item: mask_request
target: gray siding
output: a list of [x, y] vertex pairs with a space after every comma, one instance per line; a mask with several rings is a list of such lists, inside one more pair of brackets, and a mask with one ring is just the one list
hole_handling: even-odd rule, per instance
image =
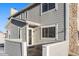
[[27, 16], [27, 12], [28, 11], [24, 12], [14, 17], [17, 19], [24, 21], [26, 21]]
[[27, 20], [29, 20], [35, 22], [40, 23], [40, 18], [41, 12], [40, 5], [37, 5], [37, 6], [27, 11]]
[[10, 26], [9, 31], [10, 32], [9, 37], [11, 39], [19, 39], [19, 34], [18, 27], [16, 25], [12, 24], [10, 25], [8, 26]]
[[[41, 38], [41, 28], [39, 26], [38, 28], [34, 28], [33, 31], [34, 35], [33, 33], [33, 44], [37, 42], [39, 42], [39, 41]], [[38, 33], [39, 33], [39, 34], [38, 35]]]
[[[58, 3], [58, 10], [54, 10], [50, 11], [47, 13], [41, 15], [41, 4], [38, 5], [27, 11], [27, 20], [34, 21], [32, 22], [40, 23], [43, 27], [45, 25], [49, 25], [58, 24], [58, 40], [64, 40], [64, 3]], [[17, 26], [14, 25], [12, 28], [12, 30], [13, 34], [11, 34], [12, 38], [18, 38], [18, 34], [19, 36]], [[26, 36], [25, 38], [26, 34], [26, 30], [23, 26], [22, 29], [22, 39], [25, 40], [26, 40]], [[40, 35], [40, 31], [39, 30], [37, 34], [39, 35], [38, 37], [36, 37], [35, 41], [36, 40], [37, 43], [38, 39], [37, 38], [39, 38], [40, 37], [39, 41], [40, 40], [42, 40], [44, 41], [43, 39], [41, 39], [41, 36], [40, 38], [41, 33]], [[46, 41], [49, 41], [49, 39], [48, 39], [44, 40]], [[18, 17], [19, 16], [15, 17], [18, 18]], [[25, 12], [26, 12], [26, 11], [25, 10]], [[20, 20], [20, 17], [19, 18]], [[36, 34], [35, 33], [35, 35], [36, 35]], [[52, 40], [53, 40], [53, 39], [52, 38]], [[51, 40], [50, 39], [50, 41], [51, 41]], [[39, 34], [38, 34], [38, 33], [39, 33]]]
[[44, 25], [49, 25], [58, 24], [58, 40], [64, 40], [64, 4], [61, 3], [61, 5], [59, 2], [58, 6], [58, 10], [49, 12], [45, 14], [44, 13], [41, 17], [41, 24]]
[[5, 44], [5, 53], [9, 55], [10, 56], [22, 56], [22, 44], [19, 42], [7, 41], [6, 39]]
[[[41, 15], [41, 5], [39, 5], [27, 11], [27, 16], [28, 14], [27, 20], [28, 20], [39, 23], [43, 26], [45, 25], [49, 25], [58, 24], [58, 40], [64, 40], [64, 4], [63, 3], [59, 3], [58, 6], [58, 10], [54, 10], [50, 11], [47, 13]], [[47, 40], [49, 40], [48, 38]]]
[[[27, 38], [25, 37], [26, 35], [26, 28], [25, 24], [22, 23], [18, 21], [14, 20], [12, 20], [11, 24], [9, 26], [8, 31], [10, 32], [9, 37], [11, 39], [23, 39], [23, 41]], [[21, 36], [21, 34], [22, 34], [22, 35]]]

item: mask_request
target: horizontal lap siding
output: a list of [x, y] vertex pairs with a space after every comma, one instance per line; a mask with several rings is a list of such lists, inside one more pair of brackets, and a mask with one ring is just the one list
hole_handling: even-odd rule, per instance
[[10, 29], [9, 27], [10, 35], [10, 39], [19, 39], [19, 34], [18, 27], [16, 25], [12, 24], [11, 25]]
[[21, 56], [22, 54], [22, 48], [20, 47], [22, 47], [20, 42], [7, 41], [6, 39], [5, 44], [5, 53], [9, 55], [10, 56]]
[[27, 11], [27, 20], [29, 20], [35, 22], [40, 23], [40, 17], [41, 13], [39, 12], [41, 12], [40, 7], [40, 5], [37, 6]]
[[[41, 22], [40, 18], [41, 16], [39, 15], [41, 15], [40, 11], [41, 13], [40, 9], [40, 5], [38, 5], [33, 8], [27, 11], [27, 20], [34, 22], [39, 23]], [[36, 43], [41, 39], [40, 34], [41, 36], [40, 27], [37, 33], [37, 29], [35, 30], [34, 28], [35, 33], [34, 31], [33, 39], [34, 37], [33, 42], [34, 43]]]
[[[39, 5], [27, 11], [27, 20], [28, 20], [39, 23], [42, 25], [49, 25], [58, 24], [58, 40], [64, 40], [64, 4], [60, 3], [58, 5], [58, 10], [49, 12], [45, 14], [42, 14], [41, 16], [41, 5]], [[40, 31], [39, 34], [40, 36]], [[47, 40], [49, 40], [48, 38]], [[40, 39], [41, 39], [41, 38], [40, 37]]]
[[64, 40], [64, 4], [61, 3], [61, 5], [59, 2], [58, 6], [58, 10], [49, 12], [50, 13], [43, 14], [41, 17], [41, 24], [44, 25], [49, 25], [58, 24], [58, 40]]

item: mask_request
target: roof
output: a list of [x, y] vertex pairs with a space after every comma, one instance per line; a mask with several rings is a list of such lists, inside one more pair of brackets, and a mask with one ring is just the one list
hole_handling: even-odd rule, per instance
[[41, 3], [33, 3], [29, 5], [18, 12], [8, 18], [10, 19], [12, 17], [16, 16], [25, 11], [30, 9], [31, 8], [32, 8], [37, 5]]

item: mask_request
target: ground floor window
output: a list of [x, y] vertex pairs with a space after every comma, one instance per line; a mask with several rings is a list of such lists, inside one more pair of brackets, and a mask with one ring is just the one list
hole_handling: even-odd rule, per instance
[[42, 38], [56, 38], [57, 30], [57, 26], [55, 25], [51, 25], [49, 26], [42, 26]]

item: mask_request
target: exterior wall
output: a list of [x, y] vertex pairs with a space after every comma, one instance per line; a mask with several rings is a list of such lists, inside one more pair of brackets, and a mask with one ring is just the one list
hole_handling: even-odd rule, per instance
[[[64, 4], [63, 3], [59, 3], [58, 6], [58, 10], [54, 11], [56, 10], [52, 11], [54, 10], [47, 12], [49, 13], [42, 14], [41, 16], [41, 4], [36, 6], [33, 8], [27, 11], [27, 20], [28, 20], [39, 23], [43, 26], [46, 25], [44, 26], [49, 25], [59, 24], [58, 25], [58, 40], [60, 41], [64, 40]], [[49, 39], [45, 40], [44, 40], [40, 38], [40, 39], [44, 41], [49, 41], [47, 40], [53, 41]], [[41, 31], [40, 29], [39, 34], [41, 35], [40, 31]], [[37, 32], [37, 34], [38, 34], [38, 33]]]
[[5, 37], [5, 33], [0, 32], [0, 44], [4, 44]]
[[26, 42], [19, 41], [9, 40], [5, 40], [5, 45], [4, 43], [5, 48], [4, 46], [4, 52], [10, 56], [27, 56], [27, 50], [26, 46], [27, 46]]
[[[45, 14], [43, 14], [41, 15], [41, 4], [40, 4], [30, 9], [30, 10], [25, 11], [24, 13], [26, 13], [27, 12], [27, 18], [26, 21], [29, 20], [37, 23], [40, 23], [43, 27], [44, 25], [54, 25], [54, 24], [58, 24], [58, 39], [60, 41], [64, 40], [64, 17], [65, 15], [64, 15], [64, 4], [63, 3], [58, 3], [58, 9], [57, 10], [51, 11]], [[48, 42], [50, 40], [50, 42], [54, 39], [51, 39], [51, 40], [50, 39], [43, 40], [43, 39], [42, 40], [40, 35], [41, 35], [41, 29], [39, 29], [38, 33], [34, 35], [39, 35], [38, 37], [35, 38], [35, 42], [40, 41], [42, 42], [42, 41], [45, 41]], [[17, 32], [19, 31], [15, 29], [11, 31], [14, 33], [15, 31], [17, 35], [14, 36], [17, 36], [18, 39], [19, 34]], [[22, 30], [22, 34], [24, 34], [27, 31], [25, 29], [23, 29], [23, 27], [22, 28], [23, 30]], [[20, 15], [16, 16], [16, 18], [19, 18], [19, 21], [21, 19], [21, 14]], [[11, 28], [16, 28], [18, 23], [16, 22], [16, 26], [13, 27]], [[23, 36], [23, 39], [25, 40], [24, 38], [27, 35], [25, 34], [25, 36]], [[14, 34], [10, 36], [13, 36]], [[37, 38], [39, 38], [38, 40]], [[19, 25], [20, 25], [20, 24]], [[16, 31], [17, 31], [17, 32]], [[39, 34], [38, 34], [39, 33]], [[39, 37], [40, 37], [40, 38]], [[55, 39], [54, 40], [55, 40]]]
[[27, 11], [27, 20], [28, 20], [39, 23], [41, 22], [40, 16], [41, 18], [41, 8], [40, 10], [41, 6], [42, 5], [38, 5], [36, 6], [31, 9]]
[[22, 47], [20, 42], [9, 41], [7, 40], [5, 41], [5, 45], [4, 49], [5, 53], [9, 55], [10, 56], [22, 56]]
[[15, 25], [11, 23], [8, 28], [8, 33], [9, 39], [19, 39], [19, 34], [18, 27]]
[[[39, 42], [41, 38], [41, 28], [39, 27], [32, 30], [34, 31], [33, 34], [34, 32], [33, 37], [33, 44]], [[39, 34], [38, 35], [38, 33], [39, 33]]]
[[[23, 39], [24, 42], [26, 38], [26, 26], [23, 26], [23, 24], [18, 21], [12, 20], [10, 25], [8, 26], [8, 36], [9, 36], [9, 39]], [[23, 26], [23, 27], [22, 26]]]
[[70, 9], [69, 13], [70, 11], [69, 20], [69, 53], [79, 54], [78, 39], [77, 26], [77, 4], [73, 3], [69, 5], [69, 11]]
[[[64, 40], [64, 4], [62, 3], [60, 4], [59, 2], [58, 6], [58, 10], [49, 12], [45, 14], [44, 13], [41, 17], [41, 24], [44, 25], [51, 25], [58, 24], [58, 40]], [[49, 40], [49, 39], [48, 38], [48, 40]]]
[[[68, 56], [68, 41], [62, 41], [64, 42], [55, 43], [43, 45], [42, 47], [43, 53], [42, 51], [43, 56]], [[62, 51], [63, 51], [63, 52], [62, 53]]]
[[26, 21], [27, 17], [27, 11], [26, 11], [14, 17], [17, 19], [24, 21]]

